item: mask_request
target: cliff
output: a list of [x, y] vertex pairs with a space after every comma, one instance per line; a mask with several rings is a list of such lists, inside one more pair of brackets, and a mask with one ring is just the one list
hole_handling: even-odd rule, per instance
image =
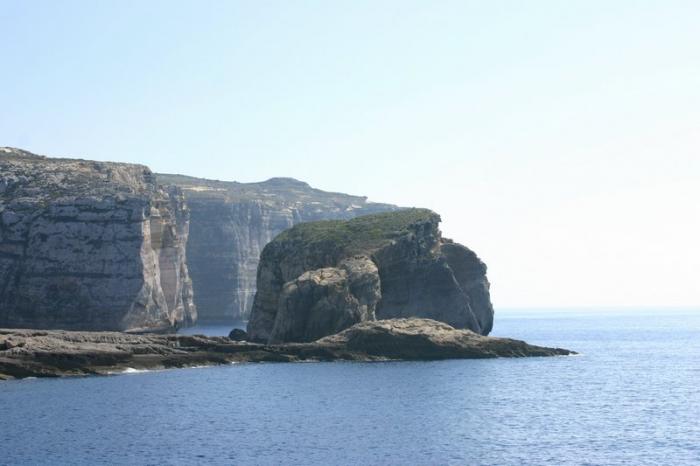
[[310, 341], [339, 332], [359, 322], [383, 319], [418, 317], [444, 322], [455, 328], [466, 329], [485, 335], [492, 329], [493, 315], [485, 264], [469, 249], [442, 237], [438, 228], [440, 216], [426, 209], [407, 209], [393, 212], [363, 216], [347, 221], [324, 221], [301, 224], [283, 232], [264, 248], [257, 274], [257, 291], [247, 331], [251, 340], [265, 342]]
[[158, 179], [161, 184], [176, 186], [184, 192], [191, 214], [190, 234], [187, 251], [187, 258], [200, 320], [239, 320], [248, 318], [256, 291], [256, 273], [261, 251], [277, 234], [299, 223], [327, 219], [349, 219], [359, 215], [396, 210], [397, 206], [368, 202], [364, 197], [328, 192], [312, 188], [306, 183], [289, 178], [275, 178], [259, 183], [241, 183], [201, 179], [180, 175], [158, 174]]
[[97, 374], [111, 374], [131, 370], [223, 364], [234, 362], [281, 362], [345, 360], [356, 361], [419, 360], [458, 358], [483, 358], [567, 355], [576, 353], [565, 349], [534, 346], [518, 340], [480, 336], [468, 330], [457, 330], [445, 324], [425, 319], [393, 319], [384, 321], [369, 321], [358, 324], [338, 334], [311, 343], [272, 345], [233, 341], [224, 337], [215, 337], [175, 335], [135, 335], [111, 332], [78, 332], [23, 330], [0, 330], [0, 380], [29, 377], [50, 377]]
[[183, 194], [176, 188], [160, 188], [149, 168], [139, 165], [41, 157], [18, 149], [0, 148], [0, 327], [19, 327], [100, 330], [157, 329], [194, 321], [196, 314], [185, 256], [189, 225], [189, 215]]

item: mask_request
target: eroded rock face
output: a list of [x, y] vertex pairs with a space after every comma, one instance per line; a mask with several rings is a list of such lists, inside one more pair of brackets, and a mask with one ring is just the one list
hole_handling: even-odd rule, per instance
[[[258, 288], [248, 329], [249, 337], [255, 341], [309, 341], [313, 337], [333, 334], [357, 322], [408, 317], [421, 317], [443, 322], [460, 329], [468, 329], [485, 336], [492, 329], [493, 315], [485, 264], [469, 249], [441, 237], [438, 227], [441, 217], [426, 209], [408, 209], [389, 213], [365, 216], [348, 221], [317, 222], [299, 225], [281, 234], [264, 248], [258, 270]], [[348, 259], [359, 256], [375, 268], [366, 267], [361, 283], [373, 286], [346, 286], [343, 275]], [[373, 312], [359, 313], [359, 319], [351, 323], [335, 319], [334, 310], [354, 301], [373, 303]], [[278, 322], [309, 325], [310, 320], [315, 327], [312, 336], [298, 330], [280, 332]], [[319, 286], [324, 278], [328, 286]]]
[[200, 320], [228, 321], [248, 319], [256, 290], [256, 274], [261, 250], [279, 233], [299, 223], [328, 219], [350, 219], [359, 215], [396, 210], [396, 206], [369, 202], [363, 197], [327, 192], [312, 188], [306, 183], [289, 178], [275, 178], [259, 183], [244, 183], [209, 180], [177, 175], [157, 174], [160, 183], [180, 187], [185, 194], [191, 214], [190, 232], [187, 255], [188, 264], [193, 283]]
[[381, 297], [378, 272], [375, 264], [368, 257], [355, 257], [342, 261], [339, 266], [318, 269], [306, 272], [284, 285], [279, 300], [278, 309], [269, 339], [273, 343], [292, 341], [314, 341], [331, 333], [336, 333], [359, 322], [375, 319], [375, 308]]
[[189, 224], [189, 215], [183, 194], [175, 188], [163, 189], [157, 185], [155, 177], [146, 166], [70, 159], [45, 158], [12, 148], [0, 148], [0, 326], [92, 330], [156, 329], [194, 322], [197, 317], [185, 255]]

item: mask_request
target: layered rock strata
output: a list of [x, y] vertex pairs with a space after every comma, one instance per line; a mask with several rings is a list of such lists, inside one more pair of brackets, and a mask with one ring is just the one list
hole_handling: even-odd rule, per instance
[[406, 209], [394, 212], [364, 216], [347, 221], [330, 221], [301, 224], [282, 233], [264, 248], [257, 274], [258, 289], [248, 327], [250, 339], [262, 342], [311, 341], [322, 336], [333, 334], [356, 323], [378, 319], [421, 317], [444, 322], [456, 328], [467, 329], [486, 336], [492, 328], [493, 315], [485, 264], [469, 249], [442, 237], [438, 227], [440, 216], [426, 209]]
[[149, 168], [139, 165], [41, 157], [18, 149], [0, 148], [0, 326], [86, 330], [162, 329], [195, 321], [197, 316], [185, 255], [189, 226], [189, 215], [182, 192], [176, 188], [161, 188]]
[[443, 323], [425, 319], [390, 319], [392, 320], [362, 322], [338, 334], [310, 343], [295, 343], [275, 345], [257, 344], [220, 337], [173, 335], [136, 335], [112, 332], [82, 332], [19, 330], [0, 330], [0, 380], [13, 378], [74, 376], [97, 374], [111, 374], [129, 369], [153, 369], [239, 362], [281, 362], [346, 360], [363, 361], [514, 357], [567, 355], [576, 353], [565, 349], [534, 346], [518, 340], [480, 336], [468, 330], [457, 330]]
[[256, 290], [256, 273], [261, 251], [276, 235], [298, 223], [328, 219], [350, 219], [359, 215], [396, 210], [397, 206], [368, 202], [365, 197], [328, 192], [312, 188], [306, 183], [289, 178], [275, 178], [259, 183], [239, 183], [202, 179], [179, 175], [157, 174], [160, 183], [180, 187], [185, 194], [191, 213], [191, 221], [187, 255], [200, 320], [221, 321], [246, 320], [249, 316]]

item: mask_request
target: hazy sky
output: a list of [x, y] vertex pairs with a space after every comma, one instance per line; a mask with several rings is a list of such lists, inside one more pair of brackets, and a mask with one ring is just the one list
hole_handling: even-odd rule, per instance
[[579, 306], [700, 306], [700, 2], [667, 0], [395, 1], [52, 1], [0, 0], [0, 144], [25, 148], [37, 153], [145, 163], [155, 170], [228, 180], [257, 181], [274, 176], [294, 176], [322, 189], [367, 195], [371, 200], [432, 208], [443, 216], [443, 233], [473, 248], [487, 262], [496, 307]]

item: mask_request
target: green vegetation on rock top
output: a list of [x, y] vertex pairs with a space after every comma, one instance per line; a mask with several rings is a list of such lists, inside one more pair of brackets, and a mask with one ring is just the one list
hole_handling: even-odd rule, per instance
[[321, 243], [333, 243], [335, 247], [340, 248], [350, 253], [359, 253], [380, 247], [392, 239], [405, 235], [411, 231], [410, 227], [417, 224], [428, 223], [438, 223], [440, 219], [439, 215], [427, 209], [412, 208], [396, 211], [362, 216], [349, 220], [334, 220], [303, 223], [283, 232], [274, 239], [272, 243], [289, 242], [300, 242], [312, 247]]

